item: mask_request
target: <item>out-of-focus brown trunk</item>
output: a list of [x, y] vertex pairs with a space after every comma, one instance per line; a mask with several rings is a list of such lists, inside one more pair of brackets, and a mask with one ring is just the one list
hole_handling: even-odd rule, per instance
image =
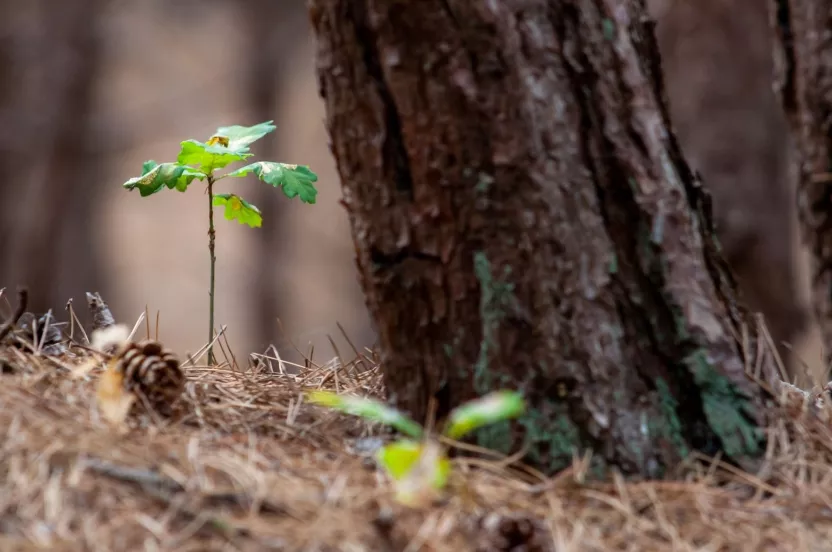
[[811, 250], [812, 303], [822, 330], [827, 367], [832, 359], [831, 351], [832, 341], [832, 56], [832, 0], [768, 0], [771, 25], [775, 37], [774, 58], [776, 69], [776, 90], [787, 115], [796, 150], [793, 168], [797, 182], [797, 200], [802, 238]]
[[[95, 86], [101, 53], [97, 24], [102, 5], [100, 0], [81, 0], [69, 3], [35, 2], [20, 9], [27, 12], [18, 39], [27, 43], [12, 60], [21, 75], [2, 120], [11, 123], [5, 128], [19, 138], [3, 161], [4, 174], [15, 176], [5, 179], [2, 190], [7, 206], [2, 223], [3, 264], [2, 281], [4, 285], [25, 284], [30, 288], [30, 307], [37, 311], [60, 307], [71, 296], [83, 298], [84, 289], [101, 289], [93, 239], [95, 230], [90, 223], [95, 188], [105, 185], [94, 166], [90, 148], [90, 119], [94, 104]], [[40, 73], [33, 75], [25, 57], [34, 53], [43, 63]]]
[[593, 449], [599, 468], [615, 464], [628, 474], [659, 476], [692, 450], [723, 451], [736, 460], [760, 454], [760, 389], [748, 381], [735, 337], [746, 314], [735, 302], [735, 287], [715, 243], [705, 197], [686, 166], [671, 131], [664, 103], [657, 47], [641, 0], [483, 2], [476, 0], [312, 0], [310, 8], [318, 40], [318, 70], [330, 134], [355, 241], [360, 278], [379, 336], [385, 380], [393, 402], [423, 420], [431, 398], [437, 398], [440, 416], [464, 400], [497, 388], [519, 388], [529, 401], [529, 412], [517, 423], [500, 424], [478, 434], [480, 444], [507, 452], [527, 445], [527, 459], [550, 473], [570, 464], [574, 450]]
[[[0, 23], [0, 127], [6, 130], [0, 132], [0, 171], [7, 176], [14, 167], [13, 162], [17, 154], [23, 154], [18, 149], [19, 138], [14, 140], [16, 127], [13, 120], [15, 97], [13, 84], [21, 82], [20, 73], [24, 65], [17, 60], [17, 44], [20, 40], [13, 26], [14, 18], [7, 14], [6, 23]], [[8, 200], [11, 196], [15, 180], [3, 177], [0, 181], [0, 192], [7, 200], [0, 204], [0, 287], [7, 285], [10, 274], [8, 253], [11, 247], [13, 222], [11, 218], [13, 202]]]
[[[239, 6], [244, 15], [248, 44], [246, 58], [246, 89], [253, 123], [273, 119], [287, 82], [292, 75], [284, 75], [296, 41], [304, 36], [303, 22], [304, 8], [302, 1], [240, 0]], [[285, 218], [287, 201], [271, 187], [260, 186], [253, 200], [266, 214], [262, 226], [257, 232], [255, 261], [256, 265], [255, 289], [251, 295], [253, 311], [256, 317], [256, 341], [261, 351], [278, 341], [278, 317], [285, 312], [287, 292], [278, 288], [279, 279], [278, 275], [285, 252], [287, 224]], [[280, 149], [276, 133], [271, 133], [256, 145], [264, 159], [274, 160]]]
[[[651, 8], [658, 21], [656, 33], [661, 55], [672, 123], [691, 168], [701, 174], [705, 185], [712, 192], [717, 230], [724, 255], [737, 276], [743, 299], [752, 310], [761, 312], [784, 360], [791, 361], [790, 348], [809, 331], [812, 314], [798, 267], [797, 218], [794, 187], [789, 176], [789, 142], [787, 122], [772, 87], [773, 68], [766, 2], [725, 0], [653, 0]], [[803, 374], [796, 365], [789, 370], [795, 376]]]

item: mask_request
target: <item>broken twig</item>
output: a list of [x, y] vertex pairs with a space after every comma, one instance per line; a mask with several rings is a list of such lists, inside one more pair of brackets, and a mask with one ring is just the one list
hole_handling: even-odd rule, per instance
[[17, 292], [18, 294], [18, 304], [16, 309], [12, 316], [0, 327], [0, 343], [8, 335], [11, 330], [17, 323], [20, 318], [25, 311], [28, 303], [28, 289], [24, 287], [20, 287]]

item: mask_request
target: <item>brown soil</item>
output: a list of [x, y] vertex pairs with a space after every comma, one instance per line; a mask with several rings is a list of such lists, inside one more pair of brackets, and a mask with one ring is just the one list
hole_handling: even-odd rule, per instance
[[5, 550], [581, 550], [826, 550], [832, 531], [832, 437], [829, 411], [804, 407], [805, 394], [793, 389], [773, 426], [767, 457], [756, 475], [707, 459], [692, 459], [671, 482], [590, 484], [583, 479], [585, 457], [554, 479], [545, 479], [510, 459], [488, 459], [462, 450], [455, 460], [455, 475], [446, 499], [425, 510], [408, 509], [392, 502], [389, 482], [359, 445], [384, 432], [376, 425], [306, 405], [301, 399], [303, 389], [325, 387], [343, 392], [382, 395], [379, 371], [369, 350], [347, 365], [336, 358], [322, 365], [287, 366], [274, 357], [260, 356], [257, 366], [236, 368], [231, 357], [212, 367], [203, 365], [205, 355], [184, 364], [189, 382], [177, 416], [166, 422], [135, 414], [121, 430], [102, 420], [95, 401], [94, 387], [101, 368], [91, 368], [83, 348], [53, 359], [8, 347], [0, 348], [0, 447], [0, 549]]

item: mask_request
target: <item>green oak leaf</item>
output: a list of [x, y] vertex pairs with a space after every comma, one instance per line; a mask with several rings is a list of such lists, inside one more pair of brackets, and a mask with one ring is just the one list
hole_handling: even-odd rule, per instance
[[468, 433], [485, 425], [519, 416], [525, 411], [525, 402], [521, 394], [513, 391], [496, 391], [478, 399], [473, 400], [459, 406], [450, 413], [444, 434], [449, 438], [458, 439]]
[[195, 179], [203, 180], [206, 176], [203, 172], [195, 170], [188, 166], [177, 163], [166, 163], [158, 164], [154, 161], [150, 160], [143, 163], [141, 176], [132, 178], [124, 183], [123, 187], [129, 190], [138, 189], [142, 198], [158, 192], [164, 187], [184, 192], [190, 183]]
[[228, 142], [226, 147], [231, 151], [241, 153], [248, 152], [248, 146], [276, 129], [272, 122], [274, 121], [269, 121], [248, 127], [237, 125], [223, 127], [219, 127], [214, 135], [216, 137], [220, 137], [227, 138]]
[[234, 194], [216, 194], [213, 198], [213, 206], [225, 206], [224, 217], [228, 220], [236, 220], [241, 224], [246, 224], [252, 228], [261, 226], [262, 222], [262, 218], [261, 213], [257, 207], [251, 204]]
[[154, 160], [148, 160], [143, 163], [142, 168], [142, 176], [146, 175], [149, 172], [153, 169], [158, 166], [158, 162], [157, 164]]
[[317, 181], [317, 175], [306, 166], [287, 164], [275, 162], [261, 162], [253, 163], [231, 172], [225, 175], [231, 177], [243, 177], [253, 171], [259, 179], [275, 187], [281, 187], [288, 198], [299, 197], [304, 203], [315, 204], [317, 191], [313, 183]]
[[244, 160], [253, 155], [247, 151], [233, 151], [226, 147], [218, 143], [212, 144], [208, 144], [191, 139], [181, 142], [181, 150], [177, 158], [178, 163], [185, 165], [192, 165], [196, 166], [203, 172], [210, 175], [214, 170], [222, 168], [233, 162]]

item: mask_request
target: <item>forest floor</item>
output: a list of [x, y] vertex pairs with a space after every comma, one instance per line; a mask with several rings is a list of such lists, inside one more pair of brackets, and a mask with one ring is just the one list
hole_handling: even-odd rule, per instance
[[320, 388], [378, 396], [381, 392], [379, 370], [368, 352], [348, 363], [335, 359], [319, 366], [312, 362], [290, 375], [275, 357], [260, 356], [254, 366], [237, 369], [232, 355], [220, 354], [220, 364], [207, 367], [200, 358], [184, 365], [188, 381], [183, 401], [185, 414], [170, 422], [139, 415], [128, 418], [128, 427], [115, 428], [102, 418], [95, 401], [95, 385], [100, 369], [90, 369], [89, 354], [77, 346], [56, 359], [6, 346], [0, 352], [0, 484], [0, 550], [182, 551], [239, 550], [437, 550], [597, 550], [831, 550], [832, 542], [832, 424], [824, 406], [814, 413], [798, 408], [785, 409], [773, 428], [765, 461], [754, 475], [715, 460], [692, 459], [674, 481], [589, 483], [583, 479], [584, 458], [553, 479], [542, 480], [509, 459], [487, 459], [462, 452], [455, 460], [453, 490], [439, 503], [424, 509], [409, 509], [394, 502], [386, 476], [378, 470], [367, 445], [384, 437], [380, 426], [302, 403], [302, 390]]

